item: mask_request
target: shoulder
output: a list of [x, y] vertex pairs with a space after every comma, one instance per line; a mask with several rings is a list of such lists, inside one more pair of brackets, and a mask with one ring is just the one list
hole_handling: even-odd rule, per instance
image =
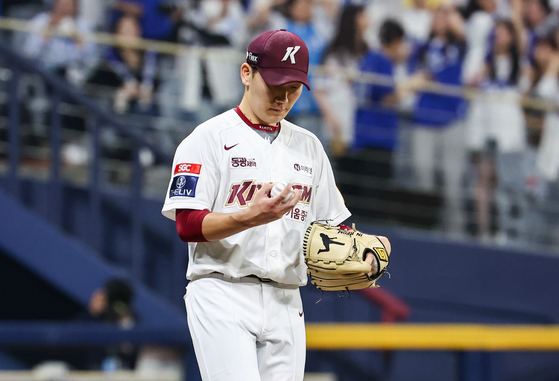
[[369, 50], [363, 57], [361, 61], [364, 65], [374, 65], [380, 62], [390, 61], [379, 51], [377, 50]]
[[47, 25], [50, 19], [50, 15], [48, 12], [44, 12], [39, 14], [34, 17], [29, 21], [31, 26], [34, 27]]
[[312, 145], [318, 147], [323, 147], [320, 141], [316, 135], [308, 130], [286, 120], [281, 121], [282, 128], [286, 127], [290, 129], [292, 134], [291, 140], [294, 140], [298, 142]]
[[204, 141], [209, 143], [212, 142], [216, 142], [221, 134], [239, 125], [241, 121], [240, 119], [233, 109], [225, 112], [205, 121], [196, 127], [191, 134], [187, 136], [179, 146], [180, 147], [188, 142], [197, 141], [197, 142]]
[[383, 54], [379, 51], [374, 50], [368, 52], [361, 62], [361, 66], [363, 70], [367, 71], [376, 72], [383, 72], [392, 69], [392, 62]]
[[88, 20], [82, 17], [79, 17], [75, 19], [75, 21], [79, 31], [82, 33], [89, 33], [93, 31], [93, 29], [91, 25], [88, 21]]
[[242, 121], [233, 109], [231, 109], [220, 114], [202, 123], [196, 127], [195, 132], [199, 130], [199, 133], [212, 134], [218, 134], [222, 132], [232, 128], [240, 124]]

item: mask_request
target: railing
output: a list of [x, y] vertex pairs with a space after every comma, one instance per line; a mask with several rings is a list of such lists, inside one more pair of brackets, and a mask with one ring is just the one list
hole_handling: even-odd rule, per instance
[[[362, 188], [361, 195], [344, 194], [348, 205], [358, 219], [365, 221], [424, 229], [439, 228], [441, 220], [437, 217], [441, 212], [446, 196], [439, 188], [425, 192], [418, 190], [408, 176], [411, 171], [412, 159], [404, 152], [398, 151], [396, 159], [379, 155], [369, 157], [363, 165], [369, 167], [384, 165], [395, 160], [400, 163], [392, 166], [401, 174], [389, 179], [338, 170], [336, 175], [341, 188], [353, 189]], [[231, 63], [240, 63], [243, 59], [243, 54], [230, 49], [214, 49], [195, 47], [149, 40], [123, 40], [110, 34], [101, 33], [84, 36], [85, 40], [104, 46], [124, 46], [153, 51], [172, 59], [188, 55], [200, 59], [216, 59]], [[435, 93], [461, 96], [466, 99], [480, 101], [488, 100], [493, 101], [518, 103], [518, 99], [514, 97], [498, 96], [476, 89], [427, 83], [424, 90]], [[375, 74], [348, 71], [344, 74], [353, 81], [372, 84], [393, 84], [393, 78]], [[178, 126], [167, 131], [174, 135], [173, 140], [167, 147], [175, 146], [193, 127], [195, 123], [181, 118], [175, 118], [169, 123]], [[555, 111], [558, 106], [552, 102], [525, 97], [521, 100], [522, 106], [535, 110]], [[470, 210], [464, 210], [464, 214], [474, 216], [475, 190], [470, 182], [463, 190], [465, 195], [459, 200], [453, 200], [452, 205], [468, 203]], [[132, 115], [127, 115], [127, 124], [139, 125], [144, 132], [147, 126], [161, 123], [162, 117], [144, 115], [136, 118]], [[13, 31], [27, 32], [29, 23], [21, 20], [0, 18], [0, 28]], [[61, 114], [67, 116], [83, 113], [83, 108], [66, 101], [63, 97], [60, 101]], [[547, 245], [553, 250], [557, 249], [557, 238], [542, 236], [533, 238], [529, 244]], [[103, 160], [124, 178], [129, 178], [131, 173], [135, 174], [134, 170], [126, 170], [122, 162]], [[547, 199], [541, 209], [551, 215], [559, 216], [559, 200]], [[83, 88], [86, 93], [110, 93], [112, 89], [104, 89], [90, 85]], [[154, 187], [148, 184], [145, 190], [161, 198], [163, 191], [162, 187]], [[29, 156], [43, 157], [51, 151], [35, 147]], [[133, 144], [118, 138], [115, 144], [134, 151]], [[479, 222], [475, 216], [465, 220], [471, 232]], [[404, 135], [413, 128], [401, 122], [400, 129]], [[535, 235], [554, 228], [548, 224], [545, 229], [535, 229]], [[0, 79], [10, 74], [9, 70], [0, 71]], [[321, 73], [322, 67], [311, 67], [312, 72]], [[406, 119], [406, 113], [397, 110], [402, 120]], [[63, 129], [61, 133], [62, 138], [72, 132]], [[488, 218], [496, 220], [496, 214], [492, 213]], [[370, 105], [385, 110], [389, 109], [376, 105]], [[0, 155], [3, 150], [0, 137]], [[43, 133], [43, 137], [52, 138]], [[30, 146], [21, 148], [29, 150]]]
[[[162, 150], [159, 145], [150, 142], [145, 134], [120, 120], [115, 116], [62, 80], [45, 71], [8, 48], [5, 42], [0, 42], [0, 53], [2, 63], [8, 67], [2, 70], [2, 78], [6, 87], [8, 103], [4, 121], [7, 121], [7, 137], [5, 149], [1, 150], [0, 159], [6, 158], [4, 167], [8, 190], [17, 199], [22, 201], [22, 183], [25, 179], [24, 172], [27, 167], [22, 160], [29, 160], [27, 153], [23, 154], [21, 108], [20, 86], [24, 75], [33, 75], [48, 88], [48, 102], [45, 114], [49, 114], [48, 148], [45, 152], [49, 156], [41, 158], [41, 176], [47, 175], [49, 205], [46, 217], [56, 225], [61, 226], [64, 203], [62, 191], [64, 183], [76, 175], [63, 163], [61, 156], [64, 134], [61, 109], [67, 104], [79, 105], [81, 116], [87, 121], [92, 150], [89, 166], [79, 168], [82, 185], [88, 188], [88, 216], [82, 216], [89, 221], [89, 245], [102, 255], [103, 233], [101, 226], [103, 193], [108, 189], [104, 182], [106, 163], [102, 150], [102, 133], [108, 131], [128, 139], [130, 143], [131, 154], [128, 186], [126, 191], [134, 207], [131, 209], [132, 239], [130, 275], [136, 280], [144, 282], [145, 254], [144, 233], [145, 223], [141, 200], [144, 196], [144, 183], [145, 170], [140, 158], [142, 149], [148, 149], [159, 163], [161, 170], [167, 172], [172, 162], [172, 156]], [[187, 248], [180, 241], [174, 244], [173, 262], [182, 267]], [[170, 229], [175, 227], [169, 223]]]

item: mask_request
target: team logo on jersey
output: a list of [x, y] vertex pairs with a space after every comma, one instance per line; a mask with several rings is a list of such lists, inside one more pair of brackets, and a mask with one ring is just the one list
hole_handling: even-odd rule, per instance
[[307, 166], [296, 163], [295, 165], [294, 163], [294, 168], [297, 172], [301, 172], [305, 173], [309, 175], [312, 175], [312, 167]]
[[175, 166], [174, 175], [178, 174], [179, 173], [187, 173], [200, 174], [201, 169], [201, 165], [199, 164], [185, 163], [180, 163]]
[[236, 204], [240, 207], [246, 207], [252, 200], [256, 191], [262, 188], [262, 183], [257, 183], [253, 180], [248, 180], [240, 183], [236, 183], [232, 184], [229, 190], [229, 196], [225, 205], [226, 206], [232, 206]]
[[[253, 180], [246, 180], [242, 182], [230, 184], [229, 195], [225, 204], [225, 206], [230, 206], [237, 205], [242, 208], [247, 206], [251, 203], [256, 191], [262, 188], [262, 183], [258, 183]], [[308, 204], [311, 202], [312, 194], [312, 185], [296, 184], [292, 184], [292, 189], [297, 190], [301, 190], [302, 194], [301, 199], [298, 203], [304, 204]]]
[[195, 197], [195, 193], [197, 184], [199, 178], [196, 176], [180, 175], [173, 178], [172, 184], [169, 193], [169, 198], [178, 196], [187, 197]]
[[256, 161], [253, 157], [248, 159], [243, 157], [233, 157], [235, 158], [231, 158], [231, 166], [232, 168], [245, 167], [252, 167], [256, 168], [257, 166]]

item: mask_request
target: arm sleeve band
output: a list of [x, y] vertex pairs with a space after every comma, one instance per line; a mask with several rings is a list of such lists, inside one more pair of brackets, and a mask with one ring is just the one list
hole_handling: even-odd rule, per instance
[[202, 222], [206, 215], [211, 212], [207, 210], [180, 209], [176, 211], [176, 224], [177, 232], [182, 241], [187, 242], [209, 242], [204, 237], [202, 233]]

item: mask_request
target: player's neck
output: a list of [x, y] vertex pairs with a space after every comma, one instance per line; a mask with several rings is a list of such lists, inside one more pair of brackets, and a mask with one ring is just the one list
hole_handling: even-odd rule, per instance
[[269, 132], [273, 132], [277, 131], [280, 127], [280, 123], [273, 125], [267, 124], [259, 119], [252, 111], [252, 110], [244, 98], [235, 110], [237, 113], [245, 123], [252, 128]]

